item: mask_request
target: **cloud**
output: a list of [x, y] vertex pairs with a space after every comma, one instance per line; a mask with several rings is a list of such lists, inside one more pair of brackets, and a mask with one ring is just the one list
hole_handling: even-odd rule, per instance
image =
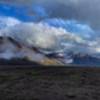
[[2, 28], [12, 26], [16, 24], [19, 24], [21, 22], [19, 20], [12, 17], [10, 17], [0, 16], [0, 27], [4, 27]]
[[[23, 22], [17, 19], [10, 17], [12, 18], [4, 17], [6, 18], [1, 17], [0, 20], [6, 20], [8, 21], [3, 21], [5, 25], [5, 27], [0, 30], [1, 37], [2, 36], [6, 36], [6, 35], [11, 37], [22, 44], [27, 46], [30, 47], [34, 46], [40, 48], [41, 51], [46, 53], [51, 52], [53, 52], [64, 51], [62, 52], [71, 51], [85, 54], [89, 54], [93, 55], [96, 54], [100, 54], [100, 49], [99, 45], [100, 41], [99, 38], [95, 37], [94, 36], [92, 40], [90, 39], [88, 39], [84, 38], [84, 34], [83, 36], [78, 34], [76, 30], [76, 32], [69, 32], [68, 29], [69, 27], [66, 28], [66, 30], [63, 26], [66, 25], [66, 20], [64, 25], [60, 23], [64, 23], [64, 21], [59, 21], [60, 24], [58, 24], [59, 25], [63, 27], [58, 27], [52, 26], [48, 24], [51, 24], [47, 21], [43, 22], [43, 21], [37, 23], [31, 22]], [[86, 30], [91, 30], [89, 31], [93, 30], [88, 26], [86, 25], [85, 27], [84, 25], [75, 23], [71, 22], [71, 25], [69, 25], [70, 26], [72, 25], [73, 26], [77, 29], [77, 25], [78, 25], [79, 31], [82, 32], [86, 32]], [[9, 24], [8, 24], [11, 20], [12, 23], [9, 27]], [[55, 21], [57, 26], [57, 21]], [[90, 33], [91, 37], [92, 36], [91, 34], [93, 33]], [[53, 21], [54, 23], [54, 18]], [[68, 24], [69, 20], [67, 23]], [[74, 26], [76, 25], [76, 27]], [[81, 28], [83, 29], [80, 29]]]
[[1, 3], [6, 4], [6, 3], [11, 5], [15, 5], [26, 6], [31, 10], [29, 10], [31, 13], [32, 9], [33, 6], [38, 4], [45, 8], [50, 15], [49, 17], [57, 17], [69, 19], [74, 19], [79, 20], [79, 21], [88, 23], [93, 28], [96, 30], [100, 30], [100, 12], [99, 14], [100, 10], [100, 0], [27, 0], [29, 1], [25, 0], [0, 0]]
[[80, 36], [83, 38], [87, 39], [91, 39], [92, 38], [93, 40], [93, 36], [97, 34], [95, 32], [89, 25], [85, 24], [80, 24], [78, 21], [74, 20], [64, 20], [60, 18], [50, 18], [52, 19], [48, 18], [50, 19], [44, 19], [43, 22], [49, 23], [47, 24], [55, 27], [59, 27], [64, 29], [69, 32], [71, 32]]

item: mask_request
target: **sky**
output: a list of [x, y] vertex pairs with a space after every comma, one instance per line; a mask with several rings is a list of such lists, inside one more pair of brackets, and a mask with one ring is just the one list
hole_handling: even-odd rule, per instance
[[[22, 23], [22, 24], [18, 26], [17, 29], [19, 29], [21, 25], [22, 26], [24, 22], [27, 22], [28, 28], [27, 29], [22, 32], [24, 32], [29, 29], [30, 29], [30, 32], [34, 31], [29, 26], [31, 26], [30, 23], [34, 22], [32, 23], [35, 23], [31, 25], [36, 28], [33, 29], [36, 30], [40, 31], [39, 32], [49, 33], [51, 32], [56, 34], [63, 33], [65, 34], [66, 33], [70, 41], [65, 45], [71, 48], [71, 50], [86, 52], [85, 51], [89, 53], [90, 52], [95, 53], [93, 52], [98, 52], [100, 53], [100, 30], [100, 0], [0, 0], [0, 28], [2, 29], [1, 25], [2, 26], [6, 24], [3, 23], [6, 23], [7, 27], [8, 28], [8, 26], [12, 26], [18, 23]], [[9, 29], [8, 30], [8, 34], [10, 30], [11, 32], [11, 29]], [[44, 28], [47, 31], [45, 32], [44, 32]], [[16, 27], [12, 28], [16, 30], [16, 28]], [[36, 23], [40, 23], [39, 25]], [[43, 24], [46, 23], [46, 25]], [[37, 27], [39, 28], [37, 29], [36, 27]], [[74, 43], [72, 41], [73, 39]]]
[[25, 7], [26, 5], [28, 8], [28, 14], [32, 16], [33, 15], [34, 15], [33, 9], [32, 11], [33, 6], [38, 5], [39, 5], [45, 8], [49, 15], [49, 17], [58, 17], [66, 19], [74, 19], [78, 20], [82, 22], [88, 23], [91, 27], [97, 30], [99, 30], [100, 28], [100, 0], [0, 0], [1, 3], [12, 5], [23, 6]]

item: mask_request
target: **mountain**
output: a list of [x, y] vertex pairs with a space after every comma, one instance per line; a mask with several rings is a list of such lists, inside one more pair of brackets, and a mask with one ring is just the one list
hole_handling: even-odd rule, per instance
[[20, 44], [11, 38], [9, 37], [5, 37], [7, 38], [0, 37], [0, 66], [1, 64], [5, 65], [9, 64], [16, 65], [20, 64], [21, 65], [31, 65], [29, 64], [34, 65], [64, 65], [64, 63], [62, 63], [59, 59], [53, 58], [50, 57], [45, 55], [45, 54], [39, 52], [36, 48], [32, 48], [26, 47], [25, 46]]
[[81, 53], [72, 55], [73, 61], [72, 65], [73, 64], [85, 66], [92, 66], [90, 67], [95, 66], [100, 66], [100, 59], [91, 55], [85, 54], [79, 54]]

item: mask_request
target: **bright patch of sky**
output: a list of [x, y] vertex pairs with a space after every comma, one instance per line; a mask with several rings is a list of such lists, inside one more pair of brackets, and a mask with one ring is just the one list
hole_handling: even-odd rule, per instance
[[12, 5], [4, 4], [0, 4], [0, 16], [9, 16], [17, 18], [24, 21], [36, 21], [41, 19], [42, 18], [47, 17], [47, 15], [44, 9], [45, 8], [41, 8], [43, 7], [36, 5], [38, 6], [33, 6], [32, 9], [32, 11], [29, 10], [27, 6]]

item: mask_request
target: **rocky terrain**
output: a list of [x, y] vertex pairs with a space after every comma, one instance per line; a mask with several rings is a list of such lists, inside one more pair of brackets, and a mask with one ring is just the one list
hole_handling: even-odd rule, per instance
[[86, 68], [64, 68], [66, 67], [60, 68], [52, 68], [48, 67], [50, 68], [42, 68], [26, 69], [20, 70], [22, 69], [10, 70], [12, 69], [6, 70], [1, 70], [0, 73], [0, 100], [100, 100], [100, 69], [96, 68], [90, 68], [92, 69]]

